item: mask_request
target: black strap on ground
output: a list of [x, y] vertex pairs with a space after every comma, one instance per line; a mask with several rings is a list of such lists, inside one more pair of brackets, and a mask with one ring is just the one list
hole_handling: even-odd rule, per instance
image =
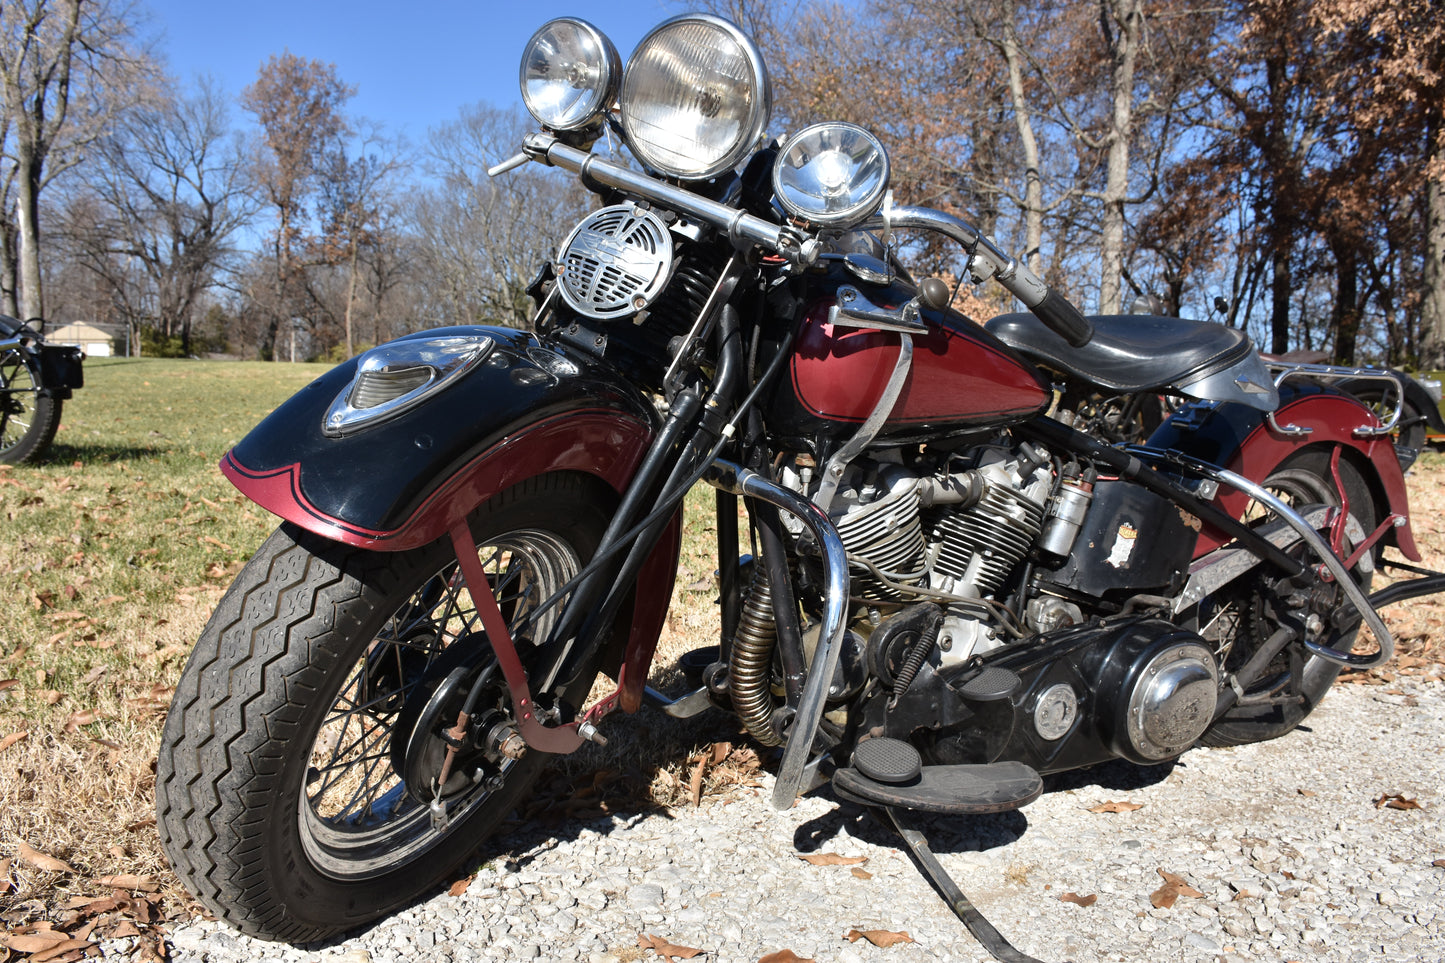
[[1006, 963], [1040, 963], [1042, 962], [1016, 949], [974, 906], [953, 880], [932, 852], [923, 833], [910, 825], [907, 811], [891, 807], [884, 807], [893, 825], [905, 841], [915, 861], [956, 915], [965, 925], [977, 941], [995, 958]]

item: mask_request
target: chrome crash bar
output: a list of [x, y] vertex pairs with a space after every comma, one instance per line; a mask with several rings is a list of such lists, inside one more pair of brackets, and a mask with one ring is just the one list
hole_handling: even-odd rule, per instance
[[[1387, 419], [1377, 413], [1384, 423], [1377, 425], [1365, 424], [1353, 429], [1353, 436], [1361, 438], [1376, 438], [1389, 435], [1398, 424], [1404, 410], [1405, 390], [1404, 376], [1392, 370], [1372, 367], [1355, 367], [1266, 361], [1266, 367], [1276, 374], [1275, 381], [1276, 389], [1289, 380], [1304, 380], [1329, 383], [1350, 380], [1378, 382], [1393, 386], [1395, 392], [1393, 409]], [[1313, 429], [1292, 424], [1280, 425], [1273, 411], [1267, 417], [1271, 428], [1286, 436], [1301, 436], [1310, 434]]]
[[717, 458], [702, 479], [711, 486], [733, 494], [755, 498], [793, 516], [809, 529], [822, 552], [825, 584], [824, 605], [819, 639], [787, 738], [784, 754], [772, 796], [773, 807], [780, 810], [791, 808], [800, 790], [829, 688], [839, 661], [848, 608], [850, 579], [846, 551], [829, 518], [811, 501], [738, 464]]

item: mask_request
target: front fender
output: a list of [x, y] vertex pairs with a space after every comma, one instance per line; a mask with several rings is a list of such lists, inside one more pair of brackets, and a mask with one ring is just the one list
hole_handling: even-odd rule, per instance
[[348, 390], [359, 363], [356, 358], [325, 373], [270, 414], [222, 459], [221, 470], [242, 493], [272, 513], [327, 538], [368, 549], [404, 550], [432, 542], [489, 497], [527, 478], [553, 471], [575, 471], [595, 476], [619, 493], [627, 484], [652, 439], [658, 420], [653, 405], [610, 367], [594, 359], [543, 344], [524, 332], [503, 328], [472, 326], [431, 330], [408, 338], [485, 335], [496, 343], [484, 362], [420, 405], [379, 424], [337, 438], [323, 431], [327, 411], [338, 395]]
[[[1262, 412], [1239, 405], [1188, 404], [1163, 424], [1149, 439], [1149, 447], [1177, 450], [1260, 482], [1291, 455], [1314, 448], [1342, 447], [1351, 453], [1351, 459], [1370, 487], [1379, 508], [1399, 516], [1402, 521], [1385, 535], [1385, 541], [1393, 544], [1411, 561], [1420, 561], [1409, 520], [1408, 499], [1404, 479], [1391, 438], [1356, 438], [1352, 432], [1363, 425], [1376, 426], [1380, 424], [1374, 413], [1352, 397], [1332, 389], [1288, 383], [1281, 388], [1281, 404], [1275, 415], [1277, 423], [1311, 429], [1307, 435], [1289, 435], [1274, 430]], [[1249, 501], [1246, 494], [1230, 490], [1219, 495], [1218, 506], [1236, 518], [1241, 517]], [[1205, 528], [1196, 547], [1196, 556], [1212, 551], [1229, 539], [1221, 533]]]

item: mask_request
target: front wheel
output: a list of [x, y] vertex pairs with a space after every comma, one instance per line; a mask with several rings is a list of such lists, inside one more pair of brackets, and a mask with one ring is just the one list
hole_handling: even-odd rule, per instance
[[39, 457], [50, 446], [59, 425], [62, 401], [43, 393], [38, 361], [33, 356], [14, 348], [0, 352], [0, 464], [18, 463]]
[[[157, 766], [158, 827], [167, 855], [184, 882], [211, 910], [251, 936], [297, 943], [325, 938], [398, 909], [447, 878], [525, 795], [540, 772], [545, 756], [518, 744], [509, 693], [463, 583], [448, 539], [401, 554], [367, 551], [325, 541], [287, 525], [277, 531], [243, 570], [211, 618], [180, 680], [164, 731]], [[560, 653], [541, 646], [561, 606], [533, 616], [590, 558], [607, 523], [606, 501], [579, 476], [552, 475], [526, 482], [488, 501], [469, 519], [485, 570], [534, 687], [554, 669]], [[585, 698], [597, 673], [595, 662], [557, 692], [532, 692], [538, 708], [560, 718]], [[467, 738], [447, 766], [448, 733], [471, 691], [480, 691]]]

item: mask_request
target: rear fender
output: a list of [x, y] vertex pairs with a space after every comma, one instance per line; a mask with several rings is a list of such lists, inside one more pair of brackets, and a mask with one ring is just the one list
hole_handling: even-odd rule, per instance
[[[1353, 432], [1362, 425], [1379, 426], [1374, 413], [1352, 397], [1331, 389], [1308, 385], [1293, 386], [1288, 383], [1281, 388], [1281, 404], [1275, 415], [1277, 423], [1311, 429], [1307, 435], [1289, 435], [1273, 429], [1262, 412], [1239, 405], [1199, 403], [1185, 405], [1150, 437], [1149, 447], [1177, 450], [1260, 482], [1289, 457], [1308, 450], [1339, 447], [1370, 486], [1379, 518], [1395, 513], [1401, 520], [1383, 538], [1413, 562], [1420, 559], [1410, 524], [1406, 487], [1393, 444], [1389, 438], [1357, 438]], [[1219, 496], [1215, 504], [1234, 517], [1241, 517], [1248, 503], [1247, 495], [1230, 489]], [[1207, 527], [1202, 532], [1195, 551], [1196, 557], [1214, 550], [1229, 540], [1225, 534]]]
[[[359, 359], [335, 367], [282, 404], [224, 456], [220, 469], [245, 496], [279, 517], [331, 540], [378, 551], [402, 551], [432, 542], [488, 499], [525, 479], [552, 472], [578, 472], [594, 477], [618, 495], [625, 489], [653, 439], [659, 420], [653, 405], [609, 366], [588, 356], [538, 342], [533, 336], [512, 329], [472, 326], [430, 330], [410, 338], [485, 336], [495, 341], [490, 354], [469, 372], [421, 404], [376, 425], [337, 438], [322, 429], [333, 400], [350, 389]], [[680, 539], [680, 518], [675, 518], [643, 567], [632, 609], [627, 660], [636, 676], [639, 661], [651, 655], [669, 605]]]

